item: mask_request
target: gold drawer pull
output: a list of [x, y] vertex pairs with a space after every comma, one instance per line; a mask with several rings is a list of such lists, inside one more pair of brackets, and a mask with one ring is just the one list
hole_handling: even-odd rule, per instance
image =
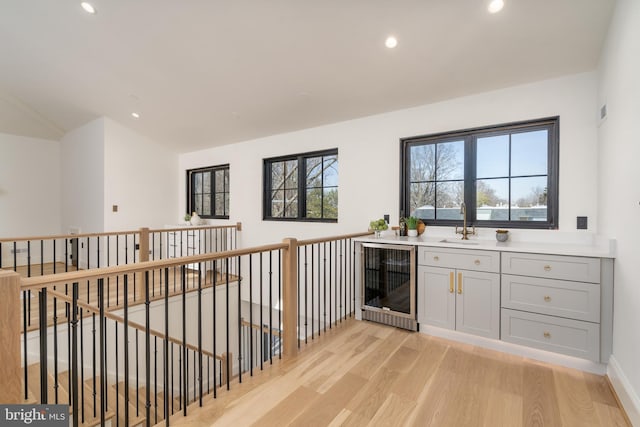
[[545, 331], [543, 334], [544, 337], [548, 339], [552, 338], [551, 337], [551, 334], [549, 332]]
[[478, 259], [477, 258], [474, 262], [475, 265], [480, 265], [481, 263], [482, 262]]
[[454, 272], [450, 272], [450, 278], [449, 289], [450, 293], [454, 293]]
[[434, 256], [433, 259], [435, 261], [439, 261], [439, 257], [438, 256]]
[[547, 295], [544, 296], [544, 300], [545, 302], [549, 302], [551, 301], [551, 297]]
[[462, 287], [462, 274], [460, 271], [458, 274], [458, 294], [462, 294], [463, 290]]
[[548, 272], [549, 271], [551, 271], [551, 266], [549, 265], [545, 265], [544, 268], [544, 270]]

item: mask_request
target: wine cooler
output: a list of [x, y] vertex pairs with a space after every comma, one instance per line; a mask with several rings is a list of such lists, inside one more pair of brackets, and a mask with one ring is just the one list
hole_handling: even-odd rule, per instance
[[417, 330], [416, 311], [416, 258], [415, 247], [411, 245], [402, 245], [363, 243], [362, 248], [361, 272], [362, 284], [362, 318], [368, 320], [386, 324], [409, 330]]

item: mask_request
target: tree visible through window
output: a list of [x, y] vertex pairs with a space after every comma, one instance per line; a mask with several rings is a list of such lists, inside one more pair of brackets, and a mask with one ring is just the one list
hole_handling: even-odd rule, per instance
[[401, 215], [419, 217], [429, 224], [456, 225], [462, 220], [461, 205], [465, 202], [468, 221], [477, 226], [500, 226], [530, 228], [557, 228], [558, 148], [558, 117], [528, 122], [404, 139], [400, 142], [403, 154], [401, 169], [401, 183], [402, 188]]
[[217, 218], [228, 219], [229, 215], [229, 165], [217, 166], [197, 169], [187, 170], [187, 183], [188, 187], [187, 196], [188, 213], [197, 212], [200, 217], [207, 218]]
[[332, 221], [336, 221], [338, 217], [338, 153], [336, 149], [319, 152], [308, 153], [269, 159], [264, 159], [264, 171], [265, 185], [263, 215], [265, 219], [286, 219]]

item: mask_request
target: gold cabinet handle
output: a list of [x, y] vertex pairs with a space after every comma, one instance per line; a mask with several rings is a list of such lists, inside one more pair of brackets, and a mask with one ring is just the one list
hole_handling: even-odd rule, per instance
[[544, 296], [544, 300], [545, 302], [549, 302], [551, 301], [551, 297], [547, 295]]
[[462, 274], [460, 271], [458, 274], [458, 287], [457, 292], [458, 294], [462, 294], [463, 291], [462, 286], [463, 288], [462, 279]]
[[434, 256], [433, 259], [435, 261], [439, 261], [439, 257], [438, 256]]
[[549, 271], [551, 271], [551, 266], [549, 265], [545, 265], [544, 268], [544, 270], [548, 272]]
[[543, 334], [544, 337], [548, 339], [551, 338], [551, 334], [549, 332], [545, 331]]
[[450, 276], [449, 291], [450, 293], [454, 293], [454, 272], [450, 272]]
[[474, 262], [475, 265], [480, 265], [481, 263], [482, 262], [478, 259], [477, 258]]

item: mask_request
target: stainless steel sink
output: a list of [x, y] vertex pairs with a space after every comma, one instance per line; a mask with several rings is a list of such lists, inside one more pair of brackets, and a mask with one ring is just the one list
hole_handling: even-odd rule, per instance
[[472, 241], [459, 239], [444, 239], [440, 240], [440, 243], [454, 244], [461, 245], [468, 245], [472, 246], [475, 245], [479, 245], [479, 242]]

